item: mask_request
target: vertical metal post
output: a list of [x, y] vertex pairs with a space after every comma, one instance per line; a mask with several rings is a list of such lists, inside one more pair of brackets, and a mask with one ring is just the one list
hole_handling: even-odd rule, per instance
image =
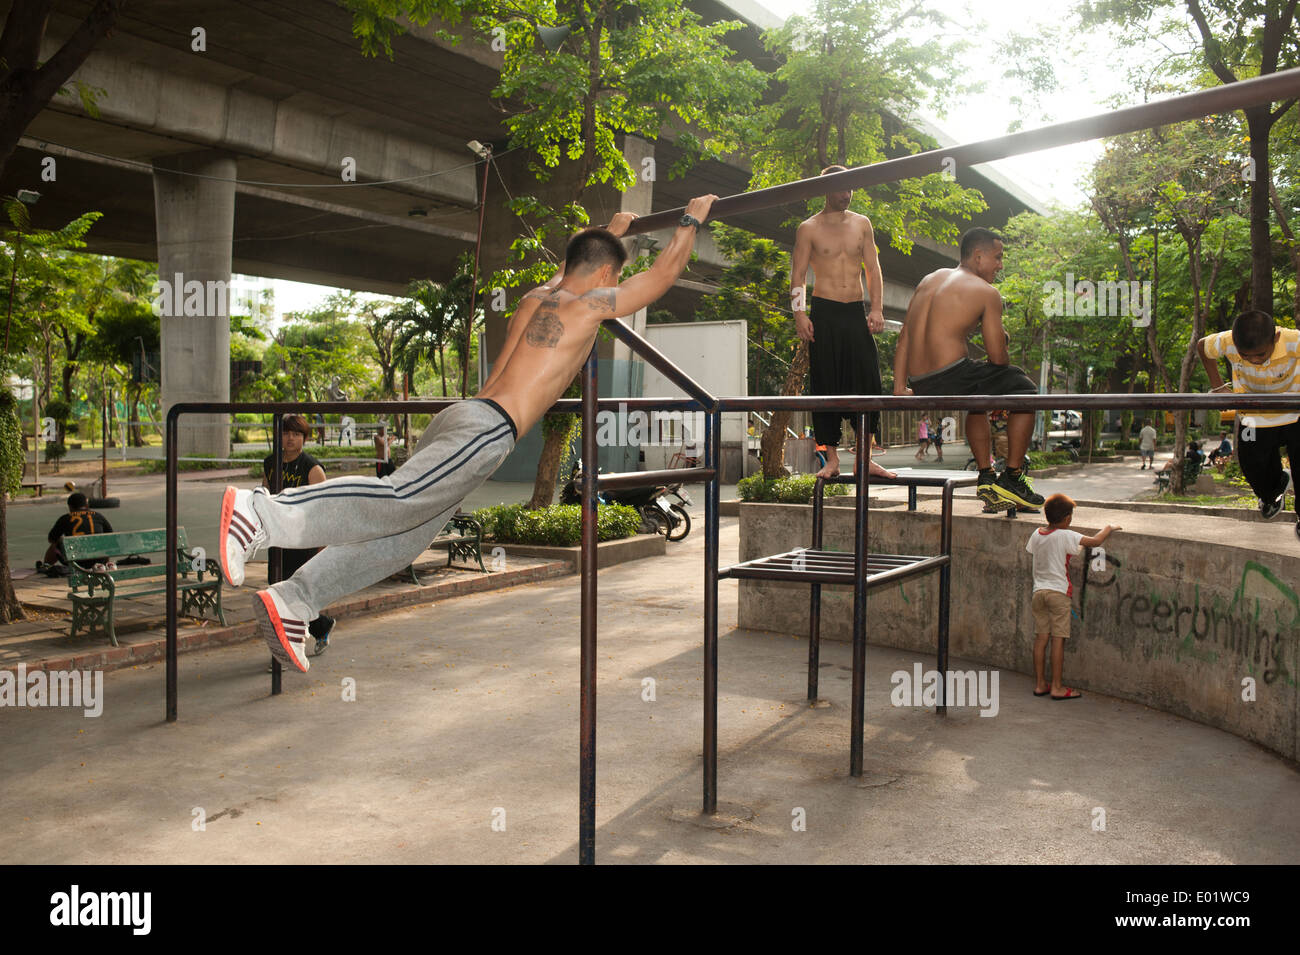
[[[817, 699], [819, 678], [820, 612], [821, 606], [821, 584], [813, 581], [810, 585], [810, 594], [808, 680], [807, 698], [810, 703]], [[823, 531], [823, 514], [825, 482], [823, 477], [817, 477], [814, 487], [811, 550], [818, 550], [822, 549]]]
[[166, 458], [166, 587], [165, 598], [166, 622], [166, 722], [175, 722], [178, 717], [178, 658], [177, 620], [178, 570], [178, 463], [177, 458], [178, 412], [173, 406], [166, 418], [165, 452]]
[[913, 484], [908, 486], [908, 510], [913, 511], [917, 510], [918, 500], [918, 489], [917, 485]]
[[[866, 642], [865, 638], [866, 580], [868, 569], [868, 508], [870, 445], [870, 435], [867, 429], [868, 413], [857, 413], [858, 434], [857, 463], [855, 469], [856, 500], [855, 506], [854, 556], [853, 656], [852, 667], [851, 734], [851, 776], [861, 776], [863, 771]], [[865, 454], [863, 446], [864, 439], [867, 443]]]
[[937, 667], [939, 681], [937, 715], [946, 715], [946, 678], [948, 657], [950, 586], [952, 538], [952, 513], [954, 484], [950, 480], [943, 485], [940, 553], [948, 558], [948, 562], [941, 566], [939, 573], [939, 607], [937, 645]]
[[716, 470], [706, 486], [705, 503], [705, 519], [706, 535], [704, 561], [705, 573], [704, 612], [704, 662], [703, 759], [703, 813], [715, 814], [717, 810], [717, 747], [718, 629], [717, 615], [719, 555], [718, 538], [720, 445], [721, 413], [710, 410], [705, 417], [705, 466]]
[[[102, 395], [102, 423], [101, 462], [101, 475], [99, 497], [108, 497], [107, 472], [107, 446], [108, 434], [107, 395], [105, 391]], [[101, 381], [102, 389], [105, 387]]]
[[579, 862], [584, 865], [595, 864], [596, 736], [597, 571], [597, 446], [596, 442], [597, 352], [594, 343], [584, 369], [582, 399], [582, 493], [581, 556], [580, 705], [580, 785]]
[[[282, 450], [283, 420], [281, 415], [277, 413], [272, 415], [273, 421], [273, 461], [269, 490], [274, 494], [282, 491]], [[268, 549], [268, 584], [273, 584], [282, 580], [282, 550], [276, 546]], [[282, 666], [279, 660], [272, 655], [271, 672], [271, 695], [279, 695], [282, 690]]]

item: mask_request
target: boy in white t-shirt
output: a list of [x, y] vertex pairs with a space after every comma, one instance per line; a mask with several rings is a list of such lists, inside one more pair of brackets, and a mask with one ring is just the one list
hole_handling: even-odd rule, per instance
[[[1077, 699], [1083, 694], [1061, 683], [1065, 639], [1070, 635], [1072, 585], [1069, 579], [1069, 559], [1087, 547], [1098, 547], [1114, 532], [1122, 528], [1108, 525], [1095, 537], [1086, 537], [1069, 529], [1075, 504], [1072, 499], [1062, 494], [1054, 494], [1044, 502], [1044, 514], [1049, 526], [1032, 532], [1025, 549], [1033, 555], [1034, 586], [1031, 607], [1035, 624], [1034, 660], [1036, 677], [1034, 696], [1050, 696], [1055, 700]], [[1052, 678], [1050, 685], [1044, 676], [1048, 638], [1052, 639]]]

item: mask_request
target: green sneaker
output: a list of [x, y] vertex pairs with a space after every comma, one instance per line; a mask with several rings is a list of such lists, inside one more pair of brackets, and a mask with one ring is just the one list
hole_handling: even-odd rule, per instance
[[1043, 506], [1044, 500], [1043, 496], [1034, 491], [1032, 481], [1022, 470], [1014, 476], [1008, 467], [991, 487], [998, 497], [1019, 507], [1030, 508], [1039, 508]]

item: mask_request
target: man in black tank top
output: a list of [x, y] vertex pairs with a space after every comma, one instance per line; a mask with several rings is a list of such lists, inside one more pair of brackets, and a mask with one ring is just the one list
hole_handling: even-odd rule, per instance
[[[282, 430], [283, 450], [281, 472], [283, 489], [319, 484], [326, 480], [323, 468], [315, 458], [302, 449], [311, 432], [310, 424], [300, 415], [292, 414], [285, 417]], [[287, 579], [319, 552], [320, 548], [290, 549], [281, 550], [282, 579]], [[308, 630], [315, 641], [315, 656], [328, 648], [328, 639], [336, 620], [322, 613], [310, 622]], [[274, 464], [273, 454], [268, 454], [263, 460], [264, 478], [263, 484], [269, 488]]]

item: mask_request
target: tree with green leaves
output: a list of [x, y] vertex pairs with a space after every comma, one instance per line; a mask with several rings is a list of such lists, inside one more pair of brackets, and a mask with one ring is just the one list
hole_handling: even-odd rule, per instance
[[[1237, 122], [1232, 116], [1219, 116], [1132, 134], [1107, 141], [1107, 154], [1094, 172], [1093, 185], [1101, 199], [1096, 203], [1105, 209], [1145, 202], [1157, 227], [1168, 229], [1181, 240], [1184, 258], [1172, 274], [1185, 279], [1186, 298], [1181, 304], [1181, 314], [1191, 320], [1176, 321], [1178, 364], [1177, 391], [1186, 393], [1197, 365], [1195, 344], [1206, 332], [1208, 316], [1214, 311], [1217, 296], [1226, 312], [1232, 299], [1224, 299], [1220, 284], [1235, 228], [1245, 221], [1245, 188], [1234, 163], [1224, 160], [1239, 137]], [[1175, 413], [1175, 457], [1181, 460], [1186, 450], [1187, 412]], [[1183, 471], [1175, 467], [1172, 488], [1181, 494]]]
[[[623, 155], [619, 138], [630, 134], [653, 142], [668, 135], [682, 154], [682, 167], [703, 158], [721, 158], [738, 149], [752, 129], [756, 103], [767, 83], [759, 69], [725, 45], [726, 35], [744, 26], [738, 20], [709, 23], [678, 0], [358, 0], [342, 0], [354, 16], [354, 31], [367, 55], [392, 54], [392, 41], [401, 31], [400, 16], [423, 26], [436, 18], [449, 25], [465, 24], [485, 43], [496, 39], [504, 56], [499, 83], [492, 94], [502, 102], [511, 147], [527, 150], [532, 171], [543, 181], [563, 165], [572, 200], [552, 207], [532, 196], [517, 196], [513, 210], [526, 219], [525, 233], [512, 246], [512, 262], [488, 281], [485, 287], [514, 288], [547, 280], [555, 269], [555, 250], [574, 228], [588, 221], [582, 202], [592, 187], [605, 184], [622, 192], [644, 171], [632, 168]], [[557, 466], [572, 429], [543, 422], [544, 444], [533, 501], [555, 486]], [[546, 48], [538, 32], [541, 27], [568, 27], [554, 51]], [[461, 38], [444, 28], [443, 38], [458, 43]]]
[[[1145, 39], [1153, 28], [1172, 39], [1172, 45], [1180, 46], [1184, 36], [1193, 40], [1197, 49], [1194, 61], [1170, 59], [1168, 69], [1181, 69], [1182, 75], [1207, 73], [1223, 85], [1300, 66], [1300, 33], [1296, 24], [1297, 0], [1085, 0], [1077, 6], [1085, 28], [1114, 22], [1135, 37]], [[1295, 98], [1276, 104], [1265, 103], [1243, 110], [1249, 139], [1249, 156], [1237, 175], [1248, 185], [1251, 259], [1251, 306], [1271, 313], [1275, 312], [1270, 212], [1273, 169], [1271, 158], [1272, 133], [1280, 119], [1295, 108]], [[1167, 15], [1181, 8], [1186, 10], [1186, 19], [1181, 22]]]
[[[965, 44], [945, 39], [939, 29], [948, 23], [943, 15], [900, 0], [817, 0], [808, 16], [791, 17], [782, 28], [764, 34], [764, 44], [781, 65], [775, 75], [783, 94], [761, 110], [754, 139], [751, 190], [816, 175], [828, 165], [861, 166], [934, 145], [907, 124], [922, 106], [940, 107], [946, 94], [960, 90], [958, 57]], [[907, 255], [918, 236], [953, 245], [961, 232], [958, 223], [986, 207], [978, 191], [961, 187], [953, 177], [936, 174], [855, 191], [851, 210], [870, 217], [876, 236], [887, 236], [891, 245]], [[777, 411], [764, 434], [762, 456], [767, 477], [781, 474], [789, 412]], [[793, 396], [802, 392], [809, 363], [807, 344], [793, 337], [787, 374], [776, 393]], [[935, 32], [919, 43], [914, 36], [927, 26]], [[807, 203], [808, 215], [818, 211], [824, 199]], [[786, 302], [785, 290], [773, 301]]]
[[[46, 400], [50, 396], [53, 359], [53, 320], [67, 286], [55, 257], [58, 251], [85, 246], [82, 237], [102, 214], [96, 212], [86, 213], [57, 230], [34, 229], [29, 208], [13, 196], [0, 200], [10, 226], [0, 231], [0, 268], [9, 280], [3, 284], [5, 319], [4, 348], [0, 355], [0, 376], [6, 377], [17, 367], [20, 355], [31, 354], [34, 395], [43, 382]], [[7, 543], [5, 494], [0, 493], [0, 623], [23, 618], [23, 614], [11, 587]], [[0, 441], [12, 439], [10, 430], [0, 427]], [[8, 460], [14, 449], [0, 449], [0, 459]], [[4, 38], [0, 34], [0, 57], [5, 52]]]
[[11, 4], [0, 37], [0, 171], [4, 168], [28, 127], [56, 96], [77, 96], [86, 112], [95, 115], [95, 98], [103, 92], [70, 79], [99, 42], [110, 33], [126, 4], [126, 0], [95, 0], [54, 54], [42, 60], [41, 52], [49, 19], [55, 8], [54, 0], [22, 0]]

